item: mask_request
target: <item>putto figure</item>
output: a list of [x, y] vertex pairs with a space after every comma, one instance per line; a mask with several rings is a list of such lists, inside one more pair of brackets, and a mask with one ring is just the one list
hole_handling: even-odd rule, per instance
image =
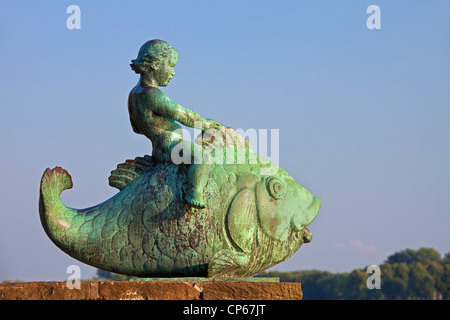
[[[178, 55], [177, 51], [164, 41], [152, 40], [143, 45], [130, 67], [140, 75], [139, 83], [130, 92], [128, 106], [133, 130], [149, 138], [153, 144], [152, 156], [147, 155], [119, 164], [109, 178], [109, 184], [120, 191], [113, 197], [95, 206], [84, 209], [75, 209], [64, 206], [60, 198], [61, 192], [72, 187], [72, 179], [67, 171], [59, 167], [44, 172], [40, 187], [39, 210], [41, 222], [48, 236], [61, 249], [76, 259], [101, 269], [123, 274], [142, 277], [216, 277], [220, 276], [243, 277], [254, 275], [287, 259], [304, 244], [311, 241], [311, 233], [306, 227], [315, 219], [322, 202], [299, 184], [283, 169], [254, 153], [241, 136], [213, 120], [203, 118], [195, 112], [179, 105], [168, 98], [159, 88], [167, 85], [173, 75]], [[228, 149], [229, 142], [239, 141], [245, 158], [243, 162], [222, 163], [208, 162], [208, 155], [202, 148], [203, 142], [198, 144], [183, 140], [180, 126], [177, 122], [191, 127], [200, 122], [203, 131], [214, 129], [229, 134], [224, 144], [218, 143], [210, 135], [211, 156], [221, 148], [226, 149], [227, 157], [238, 155], [238, 149]], [[190, 150], [192, 164], [178, 164], [173, 161], [174, 150]], [[275, 165], [277, 170], [262, 170]], [[198, 155], [204, 158], [196, 164]]]
[[130, 119], [134, 132], [144, 135], [152, 141], [153, 147], [152, 155], [155, 161], [166, 163], [172, 163], [172, 152], [175, 146], [181, 144], [189, 144], [182, 149], [190, 148], [192, 157], [188, 177], [188, 189], [185, 199], [189, 204], [198, 208], [204, 208], [203, 190], [209, 170], [209, 154], [203, 150], [193, 150], [203, 147], [197, 144], [184, 140], [181, 134], [181, 126], [177, 122], [193, 128], [195, 123], [201, 123], [203, 131], [210, 129], [216, 129], [220, 130], [223, 126], [214, 120], [202, 118], [199, 114], [178, 104], [167, 97], [159, 88], [167, 86], [170, 80], [175, 74], [174, 69], [178, 60], [178, 51], [166, 42], [161, 40], [152, 40], [147, 42], [140, 48], [137, 59], [132, 60], [131, 68], [141, 76], [138, 83], [129, 94], [128, 104]]

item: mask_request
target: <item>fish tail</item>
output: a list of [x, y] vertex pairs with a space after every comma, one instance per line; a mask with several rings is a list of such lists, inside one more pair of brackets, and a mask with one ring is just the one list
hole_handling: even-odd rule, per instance
[[76, 210], [67, 207], [61, 202], [60, 195], [62, 191], [72, 188], [73, 185], [71, 177], [67, 171], [60, 167], [55, 167], [53, 170], [46, 169], [41, 180], [40, 188], [39, 207], [40, 218], [44, 229], [53, 242], [57, 243], [61, 242], [65, 232], [70, 226], [73, 217], [76, 213]]
[[[126, 192], [122, 192], [104, 202], [89, 208], [81, 209], [69, 208], [60, 200], [60, 195], [64, 190], [72, 188], [73, 184], [71, 177], [67, 171], [60, 167], [45, 171], [41, 180], [39, 205], [40, 219], [46, 233], [55, 245], [74, 258], [82, 262], [101, 269], [118, 273], [137, 274], [142, 271], [146, 256], [140, 248], [145, 229], [139, 227], [139, 219], [133, 219], [133, 204], [127, 202], [129, 197], [134, 191], [130, 189]], [[134, 228], [139, 232], [128, 233], [133, 222]], [[141, 269], [135, 269], [139, 263]], [[124, 256], [130, 257], [125, 259]]]

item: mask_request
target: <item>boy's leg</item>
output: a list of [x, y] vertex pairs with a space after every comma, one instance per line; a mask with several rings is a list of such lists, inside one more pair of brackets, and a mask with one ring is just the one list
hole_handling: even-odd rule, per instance
[[206, 208], [206, 202], [203, 196], [204, 190], [205, 185], [209, 175], [210, 165], [210, 160], [209, 153], [206, 151], [199, 145], [192, 143], [191, 148], [192, 153], [191, 154], [193, 162], [190, 166], [188, 174], [188, 184], [187, 193], [185, 199], [189, 204], [195, 207], [200, 208]]
[[209, 174], [209, 164], [191, 164], [188, 174], [188, 184], [187, 193], [185, 199], [189, 204], [197, 208], [205, 208], [206, 204], [203, 195], [203, 190], [206, 183], [207, 178]]

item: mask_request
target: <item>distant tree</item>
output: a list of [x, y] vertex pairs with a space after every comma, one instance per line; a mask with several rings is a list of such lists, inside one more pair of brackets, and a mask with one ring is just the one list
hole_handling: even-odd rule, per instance
[[319, 285], [323, 287], [324, 295], [330, 299], [336, 300], [339, 299], [343, 299], [346, 297], [347, 289], [346, 291], [349, 275], [348, 273], [337, 273], [335, 274], [329, 273], [323, 275], [320, 281]]
[[380, 265], [382, 272], [381, 283], [382, 281], [382, 292], [385, 299], [406, 299], [408, 296], [409, 272], [409, 268], [407, 264], [402, 262], [403, 263], [392, 263], [394, 264], [387, 263]]
[[368, 273], [360, 269], [355, 269], [350, 273], [348, 278], [345, 297], [342, 297], [346, 299], [356, 300], [360, 300], [367, 299], [369, 294], [367, 286]]
[[429, 262], [426, 266], [427, 272], [430, 274], [434, 281], [434, 287], [435, 291], [433, 294], [433, 298], [438, 298], [439, 295], [442, 294], [444, 288], [443, 287], [443, 283], [442, 283], [444, 271], [444, 267], [441, 263], [434, 261], [429, 261]]
[[441, 283], [441, 287], [442, 299], [446, 300], [450, 299], [450, 263], [447, 263], [443, 265], [443, 273]]
[[420, 248], [419, 250], [415, 251], [411, 249], [408, 249], [395, 253], [387, 258], [386, 262], [391, 264], [398, 263], [405, 263], [408, 265], [413, 265], [419, 262], [423, 264], [427, 264], [429, 260], [430, 261], [440, 261], [441, 257], [440, 253], [435, 250], [431, 248]]
[[441, 258], [441, 254], [432, 248], [421, 248], [417, 250], [406, 249], [389, 256], [385, 262], [379, 266], [381, 271], [381, 290], [375, 289], [370, 290], [367, 286], [367, 280], [369, 276], [365, 269], [356, 269], [349, 273], [332, 273], [327, 271], [311, 270], [284, 272], [263, 272], [258, 276], [270, 276], [279, 277], [280, 281], [301, 282], [305, 300], [312, 299], [318, 300], [333, 299], [450, 299], [450, 251]]
[[417, 261], [417, 255], [415, 251], [411, 249], [408, 249], [397, 252], [387, 258], [386, 262], [390, 264], [399, 263], [404, 263], [408, 265], [412, 265], [416, 263]]
[[450, 264], [450, 250], [449, 252], [445, 254], [442, 260], [442, 263], [445, 264]]
[[388, 299], [395, 299], [398, 291], [401, 288], [401, 284], [396, 281], [395, 276], [395, 271], [393, 265], [395, 265], [390, 263], [386, 263], [379, 266], [382, 272], [381, 281], [381, 287], [383, 291], [383, 298]]
[[396, 279], [398, 279], [399, 286], [396, 299], [407, 299], [408, 297], [408, 293], [409, 273], [410, 269], [408, 265], [404, 263], [399, 263], [395, 265], [395, 275]]
[[428, 272], [425, 266], [422, 263], [418, 262], [411, 268], [409, 275], [409, 289], [410, 295], [416, 298], [421, 299], [432, 299], [434, 294], [435, 290], [434, 284], [435, 282], [433, 278]]
[[307, 271], [301, 271], [299, 279], [302, 284], [302, 287], [304, 294], [303, 298], [306, 300], [320, 300], [331, 299], [325, 285], [327, 278], [333, 275], [332, 273], [326, 271], [314, 270]]
[[419, 262], [423, 264], [427, 264], [430, 262], [440, 262], [441, 260], [441, 255], [439, 252], [432, 248], [421, 248], [417, 250], [417, 262]]

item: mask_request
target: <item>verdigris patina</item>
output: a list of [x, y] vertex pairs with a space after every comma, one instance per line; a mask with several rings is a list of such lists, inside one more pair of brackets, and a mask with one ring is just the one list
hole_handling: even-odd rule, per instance
[[[72, 187], [72, 180], [67, 171], [59, 167], [45, 171], [41, 181], [39, 207], [41, 222], [50, 239], [60, 248], [74, 258], [98, 268], [118, 273], [142, 277], [244, 277], [253, 275], [285, 260], [311, 239], [311, 233], [306, 227], [317, 215], [321, 202], [297, 182], [282, 168], [254, 153], [248, 141], [233, 130], [213, 120], [203, 118], [195, 112], [179, 105], [168, 98], [158, 87], [167, 85], [173, 75], [178, 56], [178, 52], [162, 40], [151, 40], [143, 45], [130, 67], [140, 75], [139, 83], [130, 91], [128, 106], [133, 130], [149, 138], [153, 145], [152, 156], [147, 155], [118, 165], [109, 178], [109, 184], [121, 191], [99, 205], [85, 209], [67, 208], [60, 199], [61, 192]], [[203, 131], [194, 144], [183, 139], [180, 126], [177, 122], [192, 127], [197, 127]]]

